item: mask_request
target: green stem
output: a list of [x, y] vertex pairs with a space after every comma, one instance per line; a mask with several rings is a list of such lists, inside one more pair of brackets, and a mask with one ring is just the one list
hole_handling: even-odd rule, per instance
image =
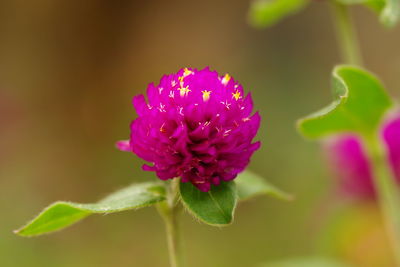
[[181, 238], [179, 229], [180, 225], [179, 222], [180, 208], [178, 205], [178, 194], [180, 179], [176, 178], [172, 180], [167, 188], [166, 194], [167, 198], [164, 202], [158, 204], [158, 210], [160, 214], [164, 220], [166, 228], [166, 232], [170, 264], [171, 267], [184, 267], [183, 260]]
[[337, 41], [341, 51], [342, 59], [345, 63], [357, 65], [362, 65], [362, 59], [358, 41], [350, 14], [346, 6], [342, 4], [337, 2], [336, 0], [332, 0], [331, 3], [334, 22], [336, 31], [336, 35]]
[[388, 235], [392, 244], [392, 248], [397, 264], [396, 266], [400, 266], [400, 212], [399, 208], [400, 204], [400, 190], [395, 180], [394, 174], [389, 163], [389, 159], [384, 145], [383, 145], [379, 136], [364, 136], [364, 142], [367, 149], [370, 163], [372, 167], [373, 177], [379, 203], [381, 209], [383, 213]]

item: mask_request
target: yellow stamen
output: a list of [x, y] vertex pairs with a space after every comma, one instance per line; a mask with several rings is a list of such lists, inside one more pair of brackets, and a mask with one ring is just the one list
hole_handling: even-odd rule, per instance
[[192, 74], [194, 72], [188, 69], [189, 68], [184, 68], [184, 72], [182, 76], [178, 77], [178, 79], [181, 85], [182, 86], [184, 78]]
[[204, 95], [202, 95], [203, 99], [203, 101], [208, 101], [210, 97], [211, 91], [204, 90], [203, 92], [202, 90], [202, 94]]
[[233, 98], [235, 98], [235, 100], [239, 100], [241, 98], [241, 94], [237, 89], [235, 93], [232, 93]]
[[188, 69], [189, 68], [184, 68], [184, 71], [183, 76], [185, 77], [192, 74], [194, 72]]
[[222, 80], [221, 83], [226, 86], [230, 80], [231, 78], [229, 74], [225, 74], [225, 75]]
[[185, 96], [191, 91], [188, 86], [184, 87], [183, 86], [180, 88], [177, 89], [180, 91], [180, 96], [183, 97]]

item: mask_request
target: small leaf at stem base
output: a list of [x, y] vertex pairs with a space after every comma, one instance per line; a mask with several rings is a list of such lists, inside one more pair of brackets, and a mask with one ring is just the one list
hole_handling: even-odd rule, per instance
[[180, 193], [182, 202], [187, 209], [194, 217], [207, 224], [215, 226], [224, 226], [232, 223], [237, 200], [237, 194], [235, 184], [234, 182], [221, 182], [221, 184], [217, 186], [212, 186], [209, 192], [202, 192], [189, 182], [180, 184]]
[[261, 195], [267, 195], [283, 200], [290, 200], [294, 197], [282, 191], [266, 181], [266, 180], [257, 174], [247, 170], [239, 174], [235, 181], [238, 193], [239, 200], [241, 201], [245, 200]]

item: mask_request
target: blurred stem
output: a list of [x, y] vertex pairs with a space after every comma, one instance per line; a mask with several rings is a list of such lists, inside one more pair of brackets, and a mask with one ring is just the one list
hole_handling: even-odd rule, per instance
[[397, 264], [396, 266], [400, 266], [400, 211], [399, 207], [400, 203], [400, 190], [395, 180], [394, 174], [389, 163], [389, 160], [386, 149], [379, 135], [372, 135], [370, 136], [365, 136], [364, 141], [368, 154], [370, 163], [372, 167], [374, 182], [380, 207], [380, 208], [383, 213], [388, 235], [391, 241], [393, 251]]
[[166, 228], [167, 240], [170, 263], [170, 267], [184, 267], [183, 261], [182, 248], [180, 232], [180, 228], [179, 217], [181, 210], [178, 204], [178, 195], [180, 179], [174, 177], [167, 187], [166, 197], [166, 201], [159, 203], [157, 207], [160, 214], [164, 220]]
[[336, 32], [336, 38], [341, 52], [342, 60], [347, 64], [362, 65], [362, 59], [359, 45], [358, 41], [352, 20], [347, 7], [343, 4], [339, 3], [335, 0], [331, 0], [331, 4], [333, 16]]

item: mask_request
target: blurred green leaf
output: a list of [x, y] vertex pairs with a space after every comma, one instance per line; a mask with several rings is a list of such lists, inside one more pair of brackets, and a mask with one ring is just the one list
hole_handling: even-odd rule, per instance
[[321, 138], [339, 132], [354, 132], [363, 135], [370, 135], [374, 133], [379, 125], [382, 117], [392, 104], [391, 100], [379, 80], [370, 73], [354, 66], [337, 66], [333, 72], [333, 87], [335, 98], [333, 103], [321, 110], [309, 116], [298, 121], [298, 128], [301, 134], [308, 138]]
[[337, 2], [348, 5], [359, 4], [364, 4], [370, 2], [374, 2], [383, 1], [385, 0], [336, 0]]
[[353, 265], [350, 265], [330, 259], [322, 258], [301, 258], [297, 259], [292, 259], [280, 261], [278, 262], [268, 263], [260, 265], [260, 267], [350, 267]]
[[372, 0], [364, 3], [364, 5], [368, 7], [374, 11], [379, 15], [385, 6], [385, 0]]
[[288, 16], [297, 13], [309, 3], [309, 0], [254, 0], [251, 4], [249, 12], [249, 18], [250, 24], [256, 27], [266, 27], [271, 26], [276, 23]]
[[187, 209], [194, 217], [207, 224], [215, 226], [223, 226], [231, 224], [233, 220], [233, 216], [237, 201], [237, 194], [236, 187], [234, 182], [221, 182], [221, 184], [217, 186], [212, 186], [209, 192], [203, 192], [198, 189], [191, 183], [187, 182], [188, 183], [180, 183], [180, 193], [182, 202]]
[[105, 214], [117, 212], [149, 206], [165, 199], [165, 187], [159, 183], [144, 183], [142, 184], [135, 184], [120, 190], [93, 204], [83, 204], [59, 201], [52, 204], [41, 212], [39, 215], [26, 225], [15, 232], [17, 234], [21, 236], [35, 236], [59, 230], [68, 226], [92, 214], [98, 213]]
[[380, 17], [381, 22], [386, 26], [391, 27], [396, 25], [400, 19], [400, 0], [336, 0], [343, 4], [351, 5], [356, 4], [363, 4], [377, 12]]
[[239, 200], [246, 200], [250, 198], [255, 197], [259, 195], [268, 195], [280, 199], [285, 200], [289, 200], [293, 197], [282, 191], [266, 181], [266, 180], [257, 174], [247, 170], [239, 174], [235, 181], [237, 189]]
[[398, 22], [400, 18], [400, 0], [385, 0], [386, 4], [381, 13], [381, 22], [387, 26], [391, 27], [398, 23]]

